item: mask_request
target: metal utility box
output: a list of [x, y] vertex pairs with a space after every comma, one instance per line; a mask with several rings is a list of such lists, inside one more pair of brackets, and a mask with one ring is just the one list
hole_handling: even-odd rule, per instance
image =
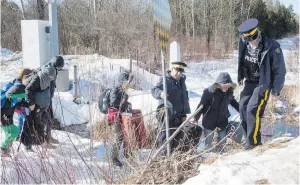
[[49, 21], [35, 20], [21, 20], [22, 43], [23, 59], [23, 67], [34, 69], [39, 67], [46, 63], [51, 59], [50, 48], [50, 36]]

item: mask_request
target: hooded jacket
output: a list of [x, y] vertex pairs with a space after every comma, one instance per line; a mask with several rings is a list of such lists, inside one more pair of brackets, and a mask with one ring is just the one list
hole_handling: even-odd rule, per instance
[[[186, 76], [182, 75], [182, 76], [179, 80], [179, 81], [175, 80], [170, 74], [170, 69], [166, 74], [166, 81], [167, 91], [166, 93], [168, 94], [167, 99], [171, 104], [173, 108], [172, 113], [172, 115], [169, 115], [169, 119], [171, 119], [179, 117], [191, 113], [190, 109], [188, 93], [185, 82], [186, 78]], [[163, 91], [163, 79], [162, 76], [156, 86], [151, 89], [152, 96], [156, 99], [160, 100], [159, 104], [163, 104], [163, 100], [160, 96]]]
[[26, 87], [25, 90], [29, 106], [36, 104], [40, 107], [38, 108], [43, 108], [49, 105], [52, 97], [50, 91], [51, 83], [54, 79], [55, 74], [56, 76], [56, 71], [54, 67], [49, 65], [44, 65], [45, 66], [42, 66], [40, 72], [39, 70], [37, 74], [33, 74], [30, 78], [31, 78], [29, 83]]
[[25, 85], [23, 85], [22, 81], [17, 79], [15, 80], [14, 81], [14, 86], [11, 87], [6, 93], [6, 97], [11, 98], [15, 98], [19, 99], [12, 105], [15, 106], [15, 110], [18, 110], [22, 107], [28, 107], [28, 103], [25, 100], [26, 95], [25, 92]]
[[123, 90], [122, 91], [122, 86], [124, 83], [125, 82], [129, 80], [129, 74], [125, 72], [123, 72], [119, 75], [118, 82], [112, 89], [109, 96], [110, 102], [109, 107], [112, 108], [121, 109], [121, 111], [124, 111], [127, 107], [128, 109], [128, 103], [129, 105], [128, 98], [129, 98], [127, 93]]
[[[230, 117], [230, 113], [228, 109], [229, 104], [233, 106], [239, 112], [239, 104], [234, 97], [233, 91], [236, 87], [236, 84], [232, 82], [230, 75], [226, 72], [220, 73], [216, 81], [213, 85], [209, 87], [204, 90], [199, 105], [198, 103], [197, 110], [203, 104], [203, 108], [195, 115], [195, 119], [198, 121], [202, 113], [203, 115], [202, 124], [205, 129], [213, 130], [217, 127], [221, 128], [222, 130], [225, 129], [228, 124], [228, 118]], [[221, 91], [220, 87], [225, 85], [230, 87], [225, 93]]]
[[[262, 94], [267, 90], [270, 89], [273, 95], [279, 95], [281, 90], [283, 87], [285, 80], [286, 69], [283, 54], [279, 43], [272, 39], [265, 37], [262, 33], [262, 39], [260, 44], [262, 44], [262, 50], [260, 54], [259, 67], [260, 71], [259, 82], [259, 93]], [[245, 55], [245, 51], [249, 43], [245, 41], [241, 38], [239, 44], [238, 68], [238, 82], [240, 82], [247, 76], [245, 76], [243, 63]]]

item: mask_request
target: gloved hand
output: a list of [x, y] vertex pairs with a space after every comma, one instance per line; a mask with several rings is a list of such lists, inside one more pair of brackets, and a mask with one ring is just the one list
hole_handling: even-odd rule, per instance
[[197, 122], [197, 121], [194, 117], [189, 120], [190, 122], [191, 123], [196, 124]]
[[168, 97], [168, 93], [167, 95], [164, 91], [162, 92], [161, 92], [160, 96], [163, 100], [164, 99]]

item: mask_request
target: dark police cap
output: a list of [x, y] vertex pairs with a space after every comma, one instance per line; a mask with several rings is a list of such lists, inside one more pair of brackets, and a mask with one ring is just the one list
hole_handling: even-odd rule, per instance
[[251, 35], [256, 34], [251, 32], [256, 32], [257, 26], [258, 28], [259, 21], [257, 19], [253, 18], [251, 19], [249, 19], [245, 21], [238, 27], [238, 31], [243, 34], [248, 34], [252, 33], [253, 34]]
[[172, 62], [171, 65], [172, 63], [172, 67], [178, 71], [184, 72], [184, 67], [188, 67], [186, 66], [188, 65], [183, 62]]

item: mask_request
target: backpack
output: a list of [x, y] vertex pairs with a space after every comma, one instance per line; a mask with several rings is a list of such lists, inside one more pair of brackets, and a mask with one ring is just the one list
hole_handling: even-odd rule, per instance
[[107, 114], [108, 108], [109, 108], [110, 100], [110, 95], [111, 89], [107, 88], [109, 89], [107, 89], [102, 93], [100, 94], [98, 102], [98, 106], [101, 113], [106, 114]]
[[15, 82], [10, 82], [3, 86], [3, 88], [1, 90], [1, 110], [6, 108], [10, 108], [16, 105], [16, 103], [20, 102], [21, 101], [20, 98], [26, 98], [22, 96], [24, 95], [19, 96], [21, 95], [14, 95], [8, 98], [7, 96], [6, 98], [6, 93], [11, 87], [15, 85], [20, 86], [24, 85], [22, 83], [22, 82], [17, 81]]
[[1, 110], [5, 107], [9, 106], [8, 105], [6, 100], [7, 100], [6, 96], [6, 92], [15, 84], [12, 82], [10, 82], [6, 84], [1, 88]]

